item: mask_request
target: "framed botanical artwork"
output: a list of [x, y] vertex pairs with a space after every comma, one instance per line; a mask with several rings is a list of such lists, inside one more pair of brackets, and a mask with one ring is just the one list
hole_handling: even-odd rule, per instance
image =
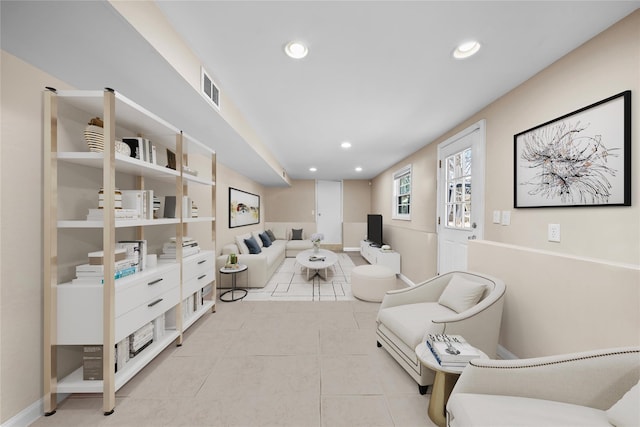
[[514, 208], [539, 207], [611, 206], [631, 206], [631, 91], [626, 91], [613, 96], [515, 135], [514, 140]]
[[260, 223], [260, 197], [261, 196], [229, 187], [229, 228], [239, 227]]

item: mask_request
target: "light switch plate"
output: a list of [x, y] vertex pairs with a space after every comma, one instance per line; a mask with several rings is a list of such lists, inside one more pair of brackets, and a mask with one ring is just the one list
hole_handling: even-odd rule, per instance
[[510, 217], [511, 211], [502, 211], [502, 219], [501, 224], [505, 226], [511, 225], [510, 224]]
[[501, 220], [501, 218], [500, 211], [496, 210], [494, 210], [493, 213], [493, 223], [496, 224], [500, 224]]

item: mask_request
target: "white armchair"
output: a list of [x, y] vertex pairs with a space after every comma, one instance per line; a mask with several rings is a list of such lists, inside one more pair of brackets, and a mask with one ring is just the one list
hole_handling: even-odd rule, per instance
[[377, 331], [378, 347], [383, 347], [411, 376], [418, 384], [420, 393], [425, 394], [428, 386], [433, 384], [435, 373], [421, 364], [415, 353], [416, 346], [426, 339], [427, 334], [460, 334], [471, 344], [493, 358], [496, 354], [502, 315], [505, 290], [505, 285], [502, 280], [482, 274], [470, 272], [452, 272], [441, 275], [409, 288], [386, 292], [377, 315]]
[[447, 425], [451, 427], [494, 426], [544, 426], [565, 427], [572, 426], [637, 427], [640, 423], [640, 384], [640, 347], [627, 347], [612, 349], [596, 350], [562, 355], [512, 360], [474, 360], [466, 367], [452, 391], [447, 404]]

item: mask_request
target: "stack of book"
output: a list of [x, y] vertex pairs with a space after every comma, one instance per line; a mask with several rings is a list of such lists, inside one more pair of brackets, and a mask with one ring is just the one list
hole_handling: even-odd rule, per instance
[[132, 359], [153, 342], [154, 327], [152, 323], [148, 323], [129, 336], [129, 355]]
[[[103, 251], [97, 251], [88, 254], [89, 263], [76, 266], [76, 278], [72, 280], [73, 284], [104, 284], [104, 255]], [[137, 266], [132, 260], [127, 258], [125, 249], [115, 249], [115, 270], [114, 279], [117, 279], [128, 276], [137, 272]]]
[[[189, 237], [184, 237], [182, 245], [182, 253], [183, 257], [188, 257], [188, 256], [196, 254], [200, 252], [200, 248], [197, 241]], [[172, 237], [169, 242], [163, 243], [163, 253], [159, 255], [159, 259], [176, 259], [177, 255], [177, 245], [176, 238]]]
[[147, 240], [137, 240], [123, 241], [125, 240], [117, 242], [116, 247], [120, 250], [124, 250], [126, 255], [126, 259], [130, 261], [136, 268], [136, 272], [144, 271], [146, 267], [147, 249]]
[[426, 344], [440, 365], [444, 367], [463, 367], [467, 365], [469, 361], [480, 357], [479, 351], [468, 343], [462, 336], [458, 335], [434, 334], [429, 334], [426, 341]]

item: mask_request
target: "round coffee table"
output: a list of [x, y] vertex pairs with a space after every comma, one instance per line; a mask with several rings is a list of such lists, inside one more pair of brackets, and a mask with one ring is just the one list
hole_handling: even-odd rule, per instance
[[[444, 367], [439, 364], [428, 347], [425, 342], [421, 342], [414, 350], [420, 362], [426, 367], [436, 372], [433, 386], [428, 408], [428, 414], [431, 420], [440, 427], [446, 427], [446, 405], [452, 390], [464, 368], [465, 367]], [[478, 349], [480, 356], [477, 358], [486, 359], [490, 358], [487, 355]]]
[[[221, 293], [219, 299], [224, 302], [230, 302], [237, 301], [242, 299], [247, 296], [248, 291], [245, 289], [236, 289], [236, 274], [248, 269], [247, 265], [241, 264], [234, 268], [228, 268], [224, 267], [220, 268], [220, 274], [231, 274], [232, 280], [232, 285], [231, 289]], [[234, 295], [236, 291], [237, 292], [243, 293], [242, 296], [236, 298]], [[227, 294], [231, 292], [231, 297], [226, 299], [222, 297]]]
[[[296, 257], [296, 261], [303, 266], [307, 268], [307, 280], [316, 275], [316, 274], [326, 280], [327, 276], [327, 269], [337, 263], [339, 257], [334, 252], [319, 248], [317, 253], [312, 249], [299, 252]], [[313, 270], [313, 275], [309, 275]]]

